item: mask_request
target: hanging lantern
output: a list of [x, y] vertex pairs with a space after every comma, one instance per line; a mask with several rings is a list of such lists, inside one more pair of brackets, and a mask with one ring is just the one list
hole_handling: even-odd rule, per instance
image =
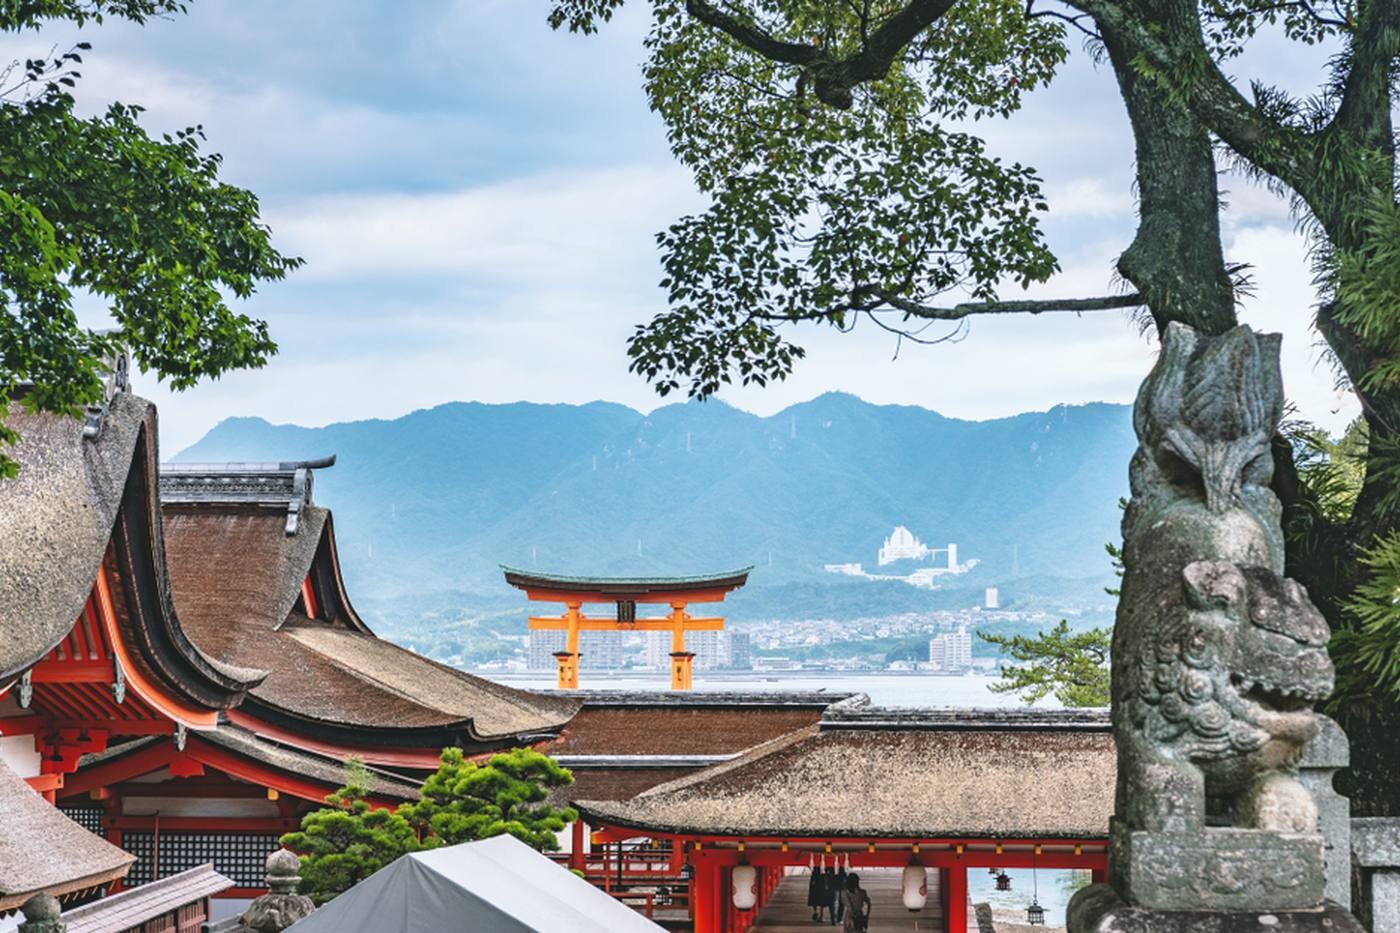
[[745, 911], [754, 909], [757, 899], [757, 873], [755, 867], [745, 862], [737, 865], [731, 870], [732, 899], [734, 907], [738, 910]]
[[911, 911], [919, 911], [925, 906], [927, 899], [927, 871], [925, 867], [916, 861], [912, 861], [903, 869], [902, 878], [902, 901], [905, 908]]
[[996, 890], [1001, 891], [1010, 891], [1012, 888], [1012, 880], [1010, 876], [1003, 871], [997, 874], [995, 881]]
[[1033, 899], [1027, 910], [1027, 921], [1029, 925], [1037, 926], [1045, 924], [1045, 910], [1038, 902], [1038, 876], [1036, 862], [1036, 858], [1041, 852], [1040, 846], [1036, 846], [1033, 851], [1032, 863], [1033, 885]]

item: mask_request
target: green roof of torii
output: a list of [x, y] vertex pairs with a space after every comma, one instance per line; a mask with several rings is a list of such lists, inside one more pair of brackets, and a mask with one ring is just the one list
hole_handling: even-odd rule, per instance
[[644, 595], [657, 592], [681, 592], [698, 590], [733, 589], [744, 585], [752, 566], [730, 571], [700, 575], [631, 577], [593, 576], [566, 575], [531, 571], [500, 565], [507, 583], [518, 588], [547, 590], [563, 592], [596, 593], [621, 597]]

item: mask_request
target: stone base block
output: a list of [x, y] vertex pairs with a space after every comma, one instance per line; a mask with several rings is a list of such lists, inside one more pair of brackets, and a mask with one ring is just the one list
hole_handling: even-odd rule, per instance
[[1181, 833], [1133, 832], [1116, 823], [1111, 830], [1110, 848], [1111, 881], [1127, 901], [1140, 907], [1162, 910], [1196, 910], [1267, 911], [1313, 909], [1322, 904], [1325, 896], [1324, 839], [1317, 834], [1283, 834], [1224, 827]]
[[1126, 905], [1113, 888], [1106, 885], [1092, 885], [1077, 892], [1070, 903], [1067, 914], [1068, 933], [1364, 933], [1364, 927], [1344, 908], [1328, 900], [1320, 907], [1308, 910], [1246, 911], [1228, 911], [1207, 909], [1165, 910]]

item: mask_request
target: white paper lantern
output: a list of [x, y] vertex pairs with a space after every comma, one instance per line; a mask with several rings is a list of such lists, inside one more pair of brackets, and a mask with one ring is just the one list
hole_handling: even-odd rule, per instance
[[739, 910], [749, 910], [755, 907], [757, 899], [757, 871], [751, 864], [743, 863], [734, 867], [731, 873], [732, 895], [734, 907]]
[[927, 900], [927, 869], [919, 863], [912, 862], [904, 868], [902, 875], [902, 903], [909, 911], [917, 911], [923, 909]]

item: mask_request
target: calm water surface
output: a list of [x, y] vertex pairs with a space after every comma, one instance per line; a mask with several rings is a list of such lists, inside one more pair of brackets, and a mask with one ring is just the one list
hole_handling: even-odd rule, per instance
[[[695, 692], [714, 692], [823, 691], [835, 694], [856, 692], [867, 694], [875, 705], [914, 707], [1003, 707], [1024, 705], [1016, 697], [992, 692], [989, 688], [998, 678], [977, 674], [947, 676], [913, 673], [872, 673], [854, 674], [807, 672], [761, 674], [696, 672], [694, 684]], [[668, 673], [624, 674], [602, 671], [583, 671], [580, 675], [581, 687], [591, 690], [670, 690]], [[497, 672], [476, 672], [491, 679], [522, 688], [549, 689], [556, 683], [554, 672], [532, 672], [524, 674], [505, 674]], [[1057, 704], [1042, 702], [1043, 707]]]

